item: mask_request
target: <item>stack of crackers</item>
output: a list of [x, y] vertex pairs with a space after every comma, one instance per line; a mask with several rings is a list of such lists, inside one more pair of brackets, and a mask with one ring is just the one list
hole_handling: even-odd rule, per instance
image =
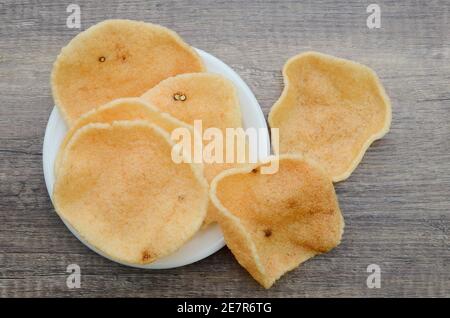
[[[350, 61], [314, 52], [303, 53], [290, 59], [283, 69], [285, 88], [269, 114], [269, 127], [278, 129], [272, 140], [274, 155], [259, 163], [193, 162], [184, 151], [178, 154], [184, 159], [179, 162], [173, 159], [175, 143], [171, 136], [180, 128], [192, 133], [194, 121], [201, 120], [204, 128], [216, 128], [219, 132], [242, 127], [241, 107], [234, 84], [223, 76], [207, 72], [200, 56], [173, 31], [157, 25], [129, 20], [106, 20], [77, 35], [60, 53], [53, 67], [51, 82], [54, 99], [69, 128], [55, 162], [56, 180], [52, 197], [57, 213], [89, 243], [113, 259], [130, 264], [147, 264], [171, 254], [185, 244], [197, 231], [213, 222], [219, 223], [228, 246], [239, 263], [264, 287], [268, 288], [285, 273], [315, 255], [329, 251], [339, 244], [343, 233], [344, 223], [333, 184], [349, 177], [372, 142], [387, 133], [391, 120], [390, 102], [376, 74], [366, 66]], [[274, 173], [262, 174], [264, 166], [276, 163], [278, 170]]]

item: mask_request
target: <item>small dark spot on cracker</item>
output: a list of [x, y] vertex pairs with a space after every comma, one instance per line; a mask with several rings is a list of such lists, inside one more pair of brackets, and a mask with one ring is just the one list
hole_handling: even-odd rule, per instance
[[257, 168], [255, 168], [250, 171], [253, 173], [257, 173], [259, 169]]
[[266, 229], [262, 232], [264, 232], [265, 237], [270, 237], [272, 234], [272, 230], [270, 229]]
[[173, 99], [176, 101], [185, 101], [187, 99], [186, 95], [180, 92], [178, 92], [173, 95]]
[[185, 199], [184, 195], [179, 195], [178, 197], [178, 201], [183, 201]]
[[105, 62], [106, 60], [107, 59], [103, 56], [99, 57], [98, 61], [101, 62]]
[[286, 205], [288, 206], [286, 207], [293, 209], [291, 208], [295, 208], [298, 204], [296, 199], [291, 198], [291, 199], [288, 200]]
[[142, 253], [142, 261], [145, 262], [149, 261], [151, 258], [151, 254], [148, 250], [144, 250]]

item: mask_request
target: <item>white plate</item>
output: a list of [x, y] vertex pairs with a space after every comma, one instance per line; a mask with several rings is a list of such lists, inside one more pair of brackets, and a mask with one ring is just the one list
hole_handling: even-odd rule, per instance
[[[244, 128], [254, 127], [264, 129], [264, 133], [259, 134], [260, 143], [259, 148], [260, 154], [270, 154], [270, 144], [268, 131], [264, 115], [253, 93], [239, 75], [223, 62], [215, 57], [199, 49], [196, 49], [203, 60], [209, 72], [221, 74], [231, 80], [235, 85], [237, 89], [240, 102]], [[144, 265], [129, 264], [120, 262], [121, 264], [139, 268], [156, 269], [164, 269], [182, 266], [193, 263], [209, 256], [217, 251], [224, 246], [224, 241], [222, 233], [218, 225], [214, 224], [205, 229], [200, 231], [189, 241], [176, 252], [150, 264]], [[66, 125], [57, 108], [54, 107], [50, 116], [46, 129], [43, 146], [43, 167], [45, 180], [47, 189], [51, 198], [55, 179], [53, 166], [60, 145], [67, 131]], [[84, 244], [94, 251], [103, 256], [110, 259], [97, 249], [84, 240], [77, 232], [76, 230], [63, 220], [65, 224], [74, 235]]]

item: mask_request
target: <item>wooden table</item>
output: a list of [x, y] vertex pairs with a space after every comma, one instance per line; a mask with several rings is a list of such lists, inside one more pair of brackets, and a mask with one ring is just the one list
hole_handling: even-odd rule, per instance
[[[271, 290], [264, 290], [239, 266], [227, 248], [195, 264], [171, 270], [142, 270], [125, 267], [102, 258], [81, 244], [67, 229], [54, 211], [44, 184], [42, 165], [42, 144], [46, 123], [53, 105], [49, 84], [49, 77], [53, 61], [61, 48], [80, 30], [66, 28], [66, 2], [45, 0], [41, 1], [1, 1], [0, 7], [0, 296], [198, 296], [319, 297], [450, 296], [450, 253], [449, 249], [450, 205], [450, 45], [449, 19], [450, 5], [448, 1], [377, 1], [381, 8], [381, 29], [369, 29], [366, 25], [368, 1], [229, 1], [163, 1], [157, 4], [146, 1], [75, 1], [81, 8], [81, 30], [108, 18], [130, 18], [162, 24], [175, 30], [189, 43], [218, 57], [237, 71], [253, 90], [266, 115], [282, 90], [281, 68], [288, 58], [302, 51], [315, 50], [358, 61], [370, 66], [377, 71], [393, 102], [393, 121], [390, 133], [383, 139], [374, 143], [351, 178], [336, 185], [346, 225], [343, 243], [330, 253], [315, 258], [285, 276]], [[80, 264], [82, 277], [81, 289], [68, 289], [66, 267], [72, 263]], [[366, 284], [368, 265], [375, 263], [381, 267], [381, 288], [369, 289]]]

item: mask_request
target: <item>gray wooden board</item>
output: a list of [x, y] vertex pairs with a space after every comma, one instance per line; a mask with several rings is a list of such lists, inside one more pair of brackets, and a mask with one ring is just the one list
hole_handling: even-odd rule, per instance
[[[377, 1], [381, 8], [381, 28], [371, 30], [366, 25], [366, 6], [374, 1], [166, 1], [158, 3], [147, 1], [73, 1], [81, 6], [82, 29], [107, 18], [130, 18], [162, 24], [175, 30], [190, 44], [214, 54], [237, 71], [254, 92], [266, 115], [282, 90], [281, 68], [288, 58], [302, 51], [315, 50], [362, 62], [375, 68], [393, 102], [393, 119], [391, 131], [385, 138], [374, 143], [352, 176], [336, 186], [346, 225], [343, 243], [330, 253], [314, 258], [285, 276], [270, 290], [264, 290], [240, 267], [226, 248], [195, 264], [171, 270], [140, 270], [121, 266], [96, 255], [72, 236], [55, 213], [45, 187], [42, 168], [42, 144], [46, 123], [53, 105], [49, 84], [49, 76], [53, 61], [61, 48], [80, 30], [66, 28], [66, 2], [45, 0], [41, 1], [0, 1], [0, 296], [225, 296], [292, 297], [361, 296], [365, 297], [404, 296], [450, 296], [450, 261], [449, 242], [450, 210], [450, 62], [449, 1]], [[82, 280], [80, 289], [68, 289], [66, 267], [72, 263], [81, 265]], [[373, 263], [381, 266], [381, 289], [368, 289], [366, 267]]]

